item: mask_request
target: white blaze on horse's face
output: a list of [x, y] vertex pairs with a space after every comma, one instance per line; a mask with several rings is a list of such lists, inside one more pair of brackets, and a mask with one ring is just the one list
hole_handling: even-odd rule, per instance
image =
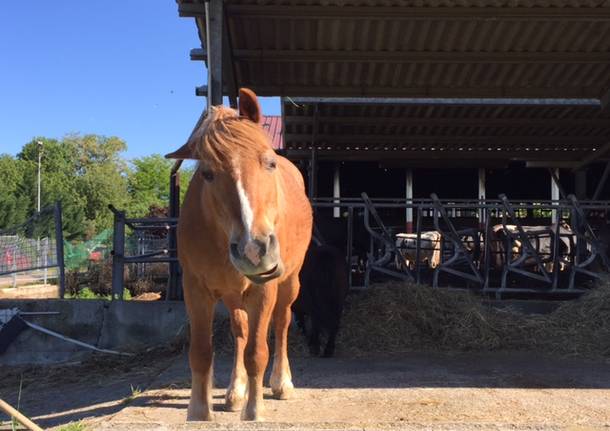
[[281, 275], [283, 268], [279, 252], [279, 246], [275, 231], [275, 221], [277, 217], [277, 185], [275, 167], [275, 153], [271, 150], [260, 155], [256, 158], [237, 158], [233, 160], [231, 176], [233, 180], [237, 199], [233, 201], [240, 207], [231, 214], [239, 215], [239, 220], [234, 220], [234, 225], [230, 240], [230, 259], [236, 269], [256, 283], [263, 283]]

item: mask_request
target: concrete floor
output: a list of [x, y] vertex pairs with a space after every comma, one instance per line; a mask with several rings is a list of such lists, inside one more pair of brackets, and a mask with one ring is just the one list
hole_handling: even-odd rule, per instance
[[[99, 368], [79, 365], [62, 369], [50, 377], [38, 369], [22, 391], [21, 410], [43, 426], [57, 429], [69, 422], [84, 420], [89, 429], [117, 429], [132, 430], [157, 429], [171, 430], [186, 429], [327, 429], [331, 430], [416, 429], [460, 430], [465, 429], [564, 429], [569, 430], [610, 429], [610, 362], [550, 358], [524, 353], [465, 354], [410, 353], [399, 356], [379, 358], [296, 358], [291, 361], [296, 390], [293, 400], [277, 401], [266, 395], [266, 422], [255, 424], [239, 423], [239, 413], [223, 412], [224, 389], [214, 389], [215, 422], [206, 424], [184, 424], [189, 394], [189, 371], [185, 355], [151, 355], [150, 360], [139, 358], [140, 363], [128, 366]], [[231, 357], [219, 355], [214, 363], [217, 388], [226, 388], [230, 373]], [[17, 379], [9, 377], [0, 389], [0, 397], [16, 403]]]

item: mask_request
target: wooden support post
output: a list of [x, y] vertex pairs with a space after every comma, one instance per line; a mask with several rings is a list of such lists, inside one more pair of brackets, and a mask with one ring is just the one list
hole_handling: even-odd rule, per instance
[[223, 55], [222, 51], [223, 43], [223, 23], [224, 19], [223, 12], [223, 0], [209, 0], [205, 2], [206, 30], [206, 46], [208, 57], [208, 80], [207, 84], [208, 96], [208, 106], [213, 106], [222, 105], [223, 88], [222, 75], [222, 69]]
[[[551, 170], [551, 200], [556, 201], [560, 200], [560, 193], [559, 174], [559, 170], [560, 169], [556, 168]], [[557, 210], [552, 210], [552, 223], [558, 222], [558, 215]]]
[[124, 257], [125, 235], [125, 211], [114, 211], [114, 223], [113, 244], [112, 257], [113, 255], [112, 266], [112, 299], [123, 299], [123, 285]]
[[[180, 174], [179, 169], [182, 163], [182, 159], [175, 162], [170, 173], [170, 181], [169, 212], [168, 217], [175, 218], [179, 217], [180, 203]], [[178, 262], [173, 261], [169, 263], [169, 277], [165, 300], [178, 300], [182, 299], [182, 294], [180, 272], [180, 266]], [[177, 247], [178, 249], [176, 228], [172, 227], [168, 233], [169, 256], [173, 258], [177, 258]]]
[[[486, 199], [486, 172], [485, 168], [478, 168], [478, 198], [481, 205]], [[483, 230], [486, 224], [486, 220], [487, 216], [485, 208], [480, 208], [478, 212], [479, 226]]]
[[[334, 203], [339, 204], [341, 195], [340, 178], [340, 165], [338, 161], [334, 166], [333, 187], [333, 193]], [[341, 218], [341, 206], [337, 206], [333, 208], [333, 218]]]
[[[413, 172], [412, 168], [406, 168], [406, 177], [405, 184], [406, 192], [405, 196], [408, 204], [413, 204]], [[413, 208], [409, 206], [406, 210], [406, 233], [413, 233]]]

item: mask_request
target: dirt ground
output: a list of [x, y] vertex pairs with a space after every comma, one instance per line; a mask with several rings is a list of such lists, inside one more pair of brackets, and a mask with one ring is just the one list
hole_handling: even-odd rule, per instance
[[[336, 430], [413, 429], [463, 430], [470, 429], [514, 430], [519, 429], [535, 430], [560, 429], [571, 430], [610, 429], [610, 362], [551, 358], [527, 353], [445, 354], [420, 352], [391, 357], [339, 358], [327, 359], [303, 357], [291, 360], [296, 390], [293, 400], [277, 401], [266, 395], [266, 422], [255, 424], [239, 423], [239, 413], [223, 412], [223, 389], [228, 383], [232, 358], [219, 354], [215, 360], [215, 422], [207, 424], [184, 424], [189, 394], [189, 373], [185, 353], [142, 355], [131, 363], [114, 364], [104, 357], [88, 364], [57, 368], [1, 370], [0, 396], [16, 406], [19, 383], [22, 379], [21, 410], [46, 428], [59, 430], [67, 423], [82, 420], [88, 430], [105, 429], [135, 430], [222, 429], [323, 429]], [[0, 429], [9, 429], [6, 416]]]

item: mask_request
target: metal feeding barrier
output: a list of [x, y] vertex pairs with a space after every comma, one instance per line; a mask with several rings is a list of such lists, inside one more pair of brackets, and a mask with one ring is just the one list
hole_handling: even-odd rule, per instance
[[[114, 213], [114, 228], [112, 258], [112, 299], [123, 299], [124, 279], [124, 264], [161, 263], [169, 263], [169, 280], [166, 292], [166, 299], [182, 299], [182, 293], [180, 279], [180, 270], [178, 262], [175, 231], [179, 218], [173, 217], [127, 218], [125, 212], [118, 210], [110, 204], [109, 209]], [[160, 231], [165, 234], [159, 235], [163, 240], [165, 247], [155, 247], [157, 250], [144, 250], [138, 246], [140, 252], [130, 256], [126, 256], [126, 227], [130, 229], [137, 234], [143, 232]]]
[[[350, 273], [350, 286], [355, 287], [355, 266], [352, 256], [358, 254], [367, 256], [361, 287], [367, 288], [373, 279], [392, 278], [419, 283], [428, 283], [435, 287], [442, 286], [473, 289], [500, 297], [509, 293], [552, 295], [563, 294], [579, 294], [610, 269], [607, 253], [607, 243], [610, 233], [607, 223], [610, 206], [609, 201], [579, 201], [571, 195], [561, 200], [529, 201], [511, 201], [503, 194], [497, 199], [473, 200], [462, 199], [442, 200], [433, 193], [429, 199], [406, 200], [402, 199], [372, 199], [364, 192], [360, 198], [316, 198], [311, 201], [317, 216], [325, 208], [343, 208], [348, 232], [344, 235], [347, 263], [352, 266]], [[404, 216], [408, 210], [416, 215], [414, 232], [405, 233]], [[354, 246], [354, 237], [368, 235], [368, 251]], [[354, 226], [362, 225], [363, 231], [355, 232]]]

